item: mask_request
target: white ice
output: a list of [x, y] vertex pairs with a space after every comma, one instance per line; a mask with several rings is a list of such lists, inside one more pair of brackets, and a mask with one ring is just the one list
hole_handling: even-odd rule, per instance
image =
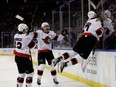
[[[16, 87], [16, 80], [18, 75], [18, 71], [15, 63], [14, 58], [13, 56], [0, 56], [0, 87]], [[43, 75], [42, 80], [41, 86], [39, 86], [36, 84], [37, 80], [37, 74], [36, 76], [37, 67], [35, 64], [34, 67], [35, 73], [33, 83], [33, 87], [72, 87], [70, 86], [75, 87], [91, 87], [87, 85], [77, 81], [71, 79], [58, 74], [58, 79], [59, 83], [58, 85], [54, 84], [52, 80], [52, 76], [50, 75], [50, 71], [46, 69], [45, 70]], [[23, 87], [26, 87], [24, 83]]]

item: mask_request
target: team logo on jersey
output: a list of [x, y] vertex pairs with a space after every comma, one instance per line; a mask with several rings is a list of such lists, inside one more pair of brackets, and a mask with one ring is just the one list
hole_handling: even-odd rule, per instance
[[47, 38], [46, 36], [44, 40], [43, 38], [44, 43], [49, 44], [50, 44], [51, 40], [49, 36], [47, 36]]

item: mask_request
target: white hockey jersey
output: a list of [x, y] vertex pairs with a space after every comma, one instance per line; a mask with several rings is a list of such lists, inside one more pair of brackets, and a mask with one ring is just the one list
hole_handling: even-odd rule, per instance
[[84, 34], [86, 35], [87, 34], [91, 34], [96, 37], [99, 42], [99, 38], [102, 36], [103, 32], [101, 23], [99, 19], [91, 19], [87, 21], [84, 27]]
[[54, 31], [49, 31], [49, 33], [45, 33], [41, 30], [36, 31], [37, 33], [38, 47], [38, 49], [39, 52], [44, 52], [52, 50], [51, 43], [52, 40], [56, 40], [59, 41], [63, 40], [64, 36], [60, 34], [61, 35], [57, 35]]
[[29, 33], [28, 35], [26, 34], [17, 34], [19, 33], [15, 34], [14, 39], [15, 47], [16, 47], [14, 51], [14, 54], [17, 56], [28, 58], [30, 57], [29, 47], [30, 48], [31, 48], [35, 46], [35, 42], [33, 42], [34, 33]]
[[111, 35], [114, 31], [112, 23], [112, 20], [110, 18], [106, 18], [103, 22], [103, 26], [105, 35], [105, 39], [106, 38]]

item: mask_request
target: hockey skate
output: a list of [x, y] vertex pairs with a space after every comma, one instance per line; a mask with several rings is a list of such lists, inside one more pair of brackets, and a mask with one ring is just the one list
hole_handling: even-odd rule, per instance
[[54, 68], [57, 64], [58, 63], [61, 61], [62, 58], [63, 60], [62, 56], [61, 56], [57, 58], [52, 60], [52, 65]]
[[60, 83], [56, 80], [58, 79], [53, 79], [53, 81], [55, 84], [59, 84]]
[[38, 83], [36, 84], [41, 85], [41, 81], [38, 77], [37, 82]]
[[61, 62], [59, 67], [59, 71], [61, 74], [66, 66], [67, 68], [67, 63], [69, 62]]

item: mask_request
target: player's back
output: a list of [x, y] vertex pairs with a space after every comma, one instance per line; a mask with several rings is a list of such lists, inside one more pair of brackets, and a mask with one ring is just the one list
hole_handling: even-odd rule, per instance
[[33, 36], [31, 34], [27, 35], [29, 34], [15, 34], [14, 38], [15, 46], [16, 47], [15, 50], [20, 53], [29, 54], [29, 49], [28, 45], [31, 41]]
[[84, 30], [86, 32], [91, 32], [92, 33], [96, 31], [97, 29], [102, 27], [101, 24], [101, 23], [99, 19], [90, 19], [92, 20], [88, 20], [85, 25]]
[[100, 30], [101, 30], [102, 33], [102, 29], [101, 21], [99, 19], [95, 18], [93, 19], [91, 19], [87, 21], [84, 27], [84, 33], [90, 33], [96, 37], [98, 40], [100, 36], [101, 38], [102, 34], [103, 33], [99, 34], [98, 36], [97, 31]]

